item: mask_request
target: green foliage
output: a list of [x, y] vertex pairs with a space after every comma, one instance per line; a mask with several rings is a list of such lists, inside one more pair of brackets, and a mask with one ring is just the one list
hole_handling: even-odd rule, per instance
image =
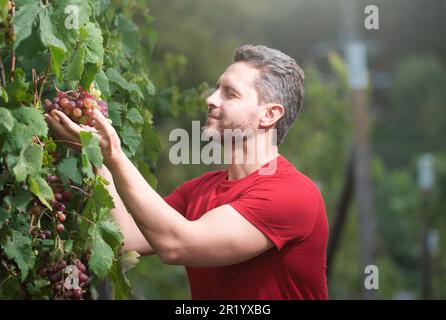
[[377, 141], [376, 146], [378, 150], [392, 166], [407, 165], [413, 156], [422, 152], [434, 152], [446, 149], [445, 139], [441, 138], [446, 135], [444, 123], [446, 122], [446, 114], [444, 110], [444, 101], [446, 101], [446, 93], [444, 89], [446, 85], [446, 70], [443, 64], [436, 57], [427, 55], [411, 56], [401, 60], [396, 66], [394, 72], [394, 78], [390, 93], [391, 97], [391, 103], [389, 107], [382, 111], [382, 115], [378, 120], [374, 135]]
[[[110, 116], [123, 144], [126, 153], [138, 167], [144, 168], [144, 175], [151, 185], [157, 185], [153, 172], [160, 146], [157, 136], [152, 127], [153, 117], [146, 98], [155, 94], [155, 88], [147, 73], [148, 59], [142, 48], [154, 39], [150, 16], [137, 16], [141, 25], [137, 26], [132, 20], [140, 13], [126, 4], [95, 0], [74, 0], [48, 1], [32, 0], [28, 1], [16, 1], [16, 13], [12, 19], [7, 18], [13, 12], [3, 9], [7, 2], [1, 2], [0, 21], [11, 26], [1, 29], [2, 68], [14, 71], [5, 78], [5, 85], [0, 85], [0, 259], [0, 298], [28, 298], [32, 299], [67, 298], [52, 291], [51, 283], [41, 274], [43, 269], [65, 261], [69, 263], [87, 262], [90, 279], [84, 289], [93, 288], [105, 278], [110, 279], [115, 298], [125, 299], [131, 290], [131, 285], [125, 274], [138, 262], [137, 255], [130, 253], [120, 254], [123, 236], [111, 215], [114, 203], [107, 190], [108, 182], [95, 174], [94, 167], [101, 167], [103, 160], [97, 137], [90, 132], [81, 132], [81, 151], [72, 150], [50, 137], [43, 115], [43, 98], [54, 98], [57, 89], [67, 91], [80, 85], [87, 90], [93, 85], [102, 92], [102, 97], [110, 103]], [[60, 223], [55, 198], [60, 189], [71, 192], [72, 201], [65, 201], [65, 231], [57, 231]], [[75, 19], [66, 9], [75, 5], [78, 10], [78, 28], [69, 26]], [[150, 31], [151, 37], [142, 40], [142, 29]], [[10, 28], [15, 30], [15, 41], [11, 40], [7, 32]], [[16, 59], [16, 69], [10, 67], [12, 59]], [[59, 176], [59, 183], [50, 180], [55, 176]], [[48, 236], [42, 237], [44, 230], [51, 231]], [[142, 136], [149, 138], [142, 143]]]

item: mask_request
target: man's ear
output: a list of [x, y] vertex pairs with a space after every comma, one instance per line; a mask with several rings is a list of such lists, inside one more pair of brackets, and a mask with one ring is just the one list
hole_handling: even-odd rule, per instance
[[278, 120], [284, 116], [285, 109], [283, 105], [275, 103], [265, 104], [262, 114], [260, 118], [259, 127], [262, 128], [267, 128], [272, 126], [277, 123]]

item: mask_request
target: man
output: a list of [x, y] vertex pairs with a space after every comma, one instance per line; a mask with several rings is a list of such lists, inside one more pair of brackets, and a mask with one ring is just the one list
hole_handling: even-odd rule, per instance
[[[234, 61], [219, 78], [217, 90], [205, 100], [209, 110], [204, 132], [211, 136], [229, 129], [251, 130], [252, 134], [244, 136], [242, 149], [244, 162], [231, 161], [226, 170], [213, 171], [185, 183], [164, 199], [152, 189], [120, 148], [120, 141], [114, 129], [99, 112], [95, 110], [97, 120], [96, 133], [99, 138], [105, 166], [99, 170], [100, 174], [115, 184], [122, 197], [122, 201], [112, 183], [110, 189], [116, 204], [113, 215], [121, 227], [124, 237], [124, 250], [135, 250], [144, 254], [157, 254], [164, 263], [186, 266], [193, 299], [327, 299], [326, 272], [326, 250], [328, 227], [324, 203], [319, 191], [313, 182], [301, 173], [278, 153], [278, 146], [295, 121], [303, 103], [304, 90], [303, 85], [304, 73], [293, 59], [279, 51], [262, 46], [245, 45], [235, 50]], [[66, 140], [79, 141], [79, 133], [82, 129], [61, 112], [53, 111], [53, 116], [46, 117], [51, 129]], [[245, 160], [254, 152], [259, 154], [252, 163]], [[250, 143], [254, 145], [254, 151], [245, 147]], [[228, 147], [235, 151], [234, 144]]]

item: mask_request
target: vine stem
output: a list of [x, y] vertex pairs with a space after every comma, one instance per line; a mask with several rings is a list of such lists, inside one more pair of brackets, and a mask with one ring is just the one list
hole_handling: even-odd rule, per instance
[[6, 86], [6, 82], [5, 73], [4, 67], [1, 55], [0, 53], [0, 79], [2, 87], [5, 87]]
[[[4, 266], [6, 270], [9, 270], [7, 271], [11, 273], [10, 274], [9, 276], [17, 276], [17, 274], [12, 270], [8, 266], [4, 260], [1, 260], [2, 265]], [[6, 279], [0, 283], [3, 284], [3, 283]]]
[[[12, 57], [10, 71], [10, 80], [13, 81], [14, 81], [14, 75], [16, 62], [16, 58], [15, 49], [12, 49]], [[11, 13], [11, 18], [14, 17], [15, 13], [15, 5], [13, 5]], [[10, 2], [13, 4], [13, 1]]]
[[80, 214], [73, 211], [66, 211], [70, 213], [70, 214], [74, 214], [74, 215], [82, 218], [88, 222], [93, 225], [96, 224], [96, 223], [85, 217]]
[[32, 68], [32, 80], [34, 88], [33, 97], [33, 106], [36, 106], [38, 94], [37, 84], [39, 80], [39, 76], [38, 78], [35, 68]]
[[34, 137], [37, 141], [41, 148], [43, 149], [45, 144], [41, 141], [37, 135], [34, 136]]
[[49, 54], [48, 63], [48, 65], [44, 75], [42, 79], [41, 85], [38, 97], [38, 101], [42, 101], [41, 100], [43, 94], [43, 90], [47, 80], [48, 75], [50, 71], [51, 61], [51, 54]]
[[54, 140], [54, 142], [66, 143], [74, 145], [81, 147], [81, 144], [79, 143], [68, 140]]
[[88, 196], [89, 196], [91, 195], [84, 190], [76, 186], [72, 185], [70, 185], [70, 187], [79, 191]]

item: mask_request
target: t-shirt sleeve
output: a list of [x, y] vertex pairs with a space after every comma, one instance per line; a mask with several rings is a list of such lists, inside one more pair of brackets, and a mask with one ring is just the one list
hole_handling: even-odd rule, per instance
[[269, 183], [266, 181], [257, 184], [249, 189], [238, 199], [230, 203], [231, 206], [255, 226], [269, 238], [279, 250], [289, 241], [294, 239], [303, 240], [312, 233], [316, 222], [321, 202], [320, 194], [316, 186], [306, 181], [293, 183]]
[[165, 197], [164, 196], [164, 200], [173, 208], [177, 211], [184, 216], [186, 216], [186, 214], [188, 203], [188, 195], [190, 195], [199, 181], [200, 177], [189, 180], [173, 190], [173, 192]]

